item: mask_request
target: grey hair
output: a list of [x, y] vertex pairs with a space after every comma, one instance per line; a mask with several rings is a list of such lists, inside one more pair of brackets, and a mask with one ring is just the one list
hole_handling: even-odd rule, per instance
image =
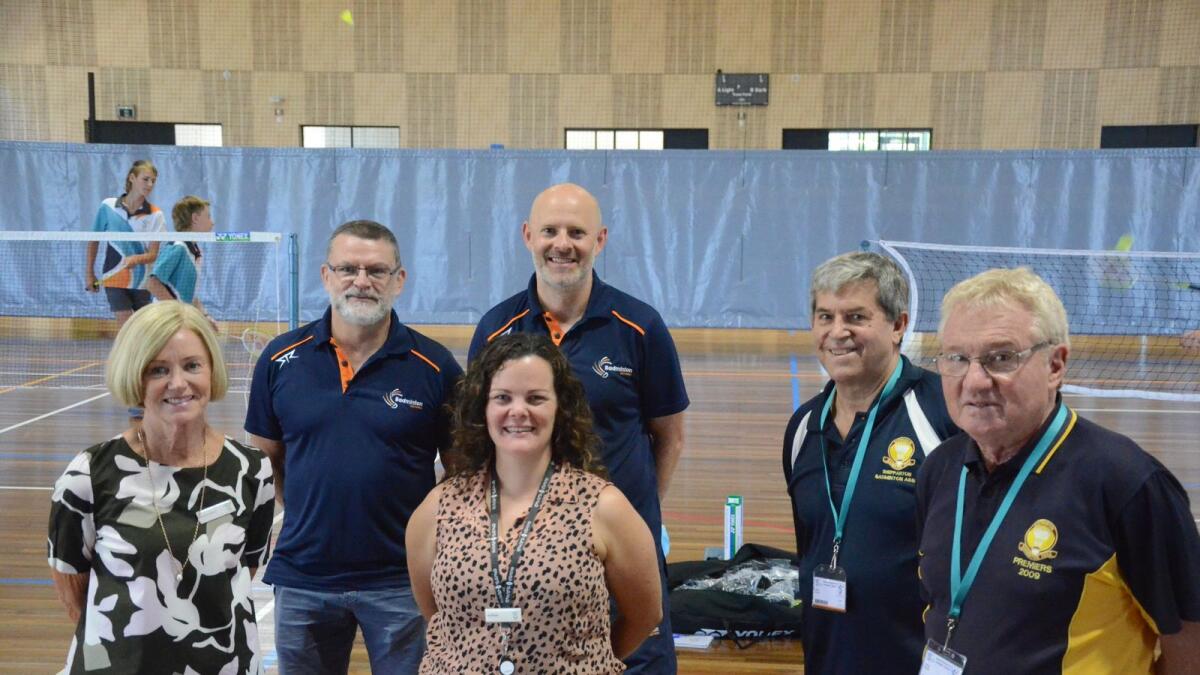
[[328, 240], [326, 256], [328, 258], [334, 241], [338, 236], [345, 235], [373, 241], [385, 241], [391, 244], [395, 254], [396, 266], [401, 268], [402, 262], [397, 239], [390, 229], [380, 223], [369, 220], [354, 220], [342, 224], [333, 231]]
[[900, 316], [908, 311], [910, 293], [907, 278], [899, 266], [892, 259], [873, 252], [851, 252], [836, 256], [819, 265], [813, 272], [810, 287], [811, 311], [815, 313], [817, 295], [821, 293], [837, 293], [847, 286], [864, 282], [874, 282], [877, 288], [876, 299], [889, 321], [896, 322]]

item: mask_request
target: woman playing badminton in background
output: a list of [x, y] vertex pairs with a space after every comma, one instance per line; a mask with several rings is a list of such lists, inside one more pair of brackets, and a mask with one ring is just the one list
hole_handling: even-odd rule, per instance
[[[134, 312], [151, 303], [151, 295], [144, 287], [147, 266], [154, 264], [160, 244], [154, 241], [148, 245], [135, 241], [105, 241], [102, 275], [98, 280], [95, 274], [95, 263], [101, 242], [93, 241], [88, 243], [86, 251], [85, 290], [92, 293], [104, 288], [108, 303], [116, 318], [118, 331]], [[149, 202], [148, 198], [155, 186], [158, 174], [156, 167], [148, 160], [136, 160], [126, 175], [124, 194], [104, 199], [95, 217], [92, 232], [161, 232], [166, 230], [164, 217], [160, 209]]]
[[275, 501], [271, 466], [261, 451], [236, 443], [207, 424], [206, 404], [225, 395], [228, 378], [217, 338], [204, 316], [190, 305], [169, 300], [137, 311], [119, 332], [106, 367], [106, 381], [111, 394], [125, 404], [145, 406], [144, 423], [76, 455], [53, 487], [47, 552], [54, 584], [71, 620], [77, 622], [66, 673], [256, 673], [262, 671], [250, 584], [256, 568], [266, 562]]
[[[454, 410], [455, 461], [450, 463], [448, 480], [434, 489], [411, 517], [406, 535], [407, 555], [414, 597], [429, 623], [422, 673], [492, 672], [611, 673], [625, 670], [620, 658], [632, 653], [660, 621], [661, 606], [655, 547], [647, 526], [620, 491], [598, 475], [594, 453], [599, 444], [583, 389], [560, 350], [545, 336], [521, 333], [495, 339], [471, 365], [458, 390]], [[610, 625], [609, 595], [616, 600], [619, 617]]]
[[[204, 313], [203, 304], [196, 295], [201, 268], [202, 256], [198, 243], [193, 241], [177, 241], [169, 243], [160, 250], [146, 285], [150, 293], [158, 300], [178, 300], [192, 305]], [[172, 210], [173, 225], [177, 232], [211, 232], [214, 226], [208, 202], [196, 196], [188, 195], [177, 202]], [[215, 321], [205, 312], [205, 317], [217, 328]]]

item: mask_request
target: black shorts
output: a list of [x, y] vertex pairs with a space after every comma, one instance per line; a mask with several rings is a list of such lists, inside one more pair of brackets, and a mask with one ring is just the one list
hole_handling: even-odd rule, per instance
[[136, 311], [152, 303], [152, 294], [146, 289], [133, 289], [111, 288], [105, 287], [105, 292], [110, 308], [113, 312], [128, 311]]

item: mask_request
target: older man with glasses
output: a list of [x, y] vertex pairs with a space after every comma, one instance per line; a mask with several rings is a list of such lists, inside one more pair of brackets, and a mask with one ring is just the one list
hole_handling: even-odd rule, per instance
[[942, 445], [920, 469], [917, 488], [918, 514], [922, 524], [920, 578], [927, 604], [922, 673], [1195, 673], [1200, 657], [1200, 543], [1185, 491], [1172, 474], [1131, 440], [1079, 417], [1060, 397], [1070, 350], [1066, 311], [1051, 286], [1027, 269], [996, 269], [959, 283], [943, 298], [937, 362], [950, 415], [963, 432]]
[[275, 586], [276, 643], [281, 673], [346, 673], [356, 631], [360, 626], [374, 673], [415, 673], [424, 651], [425, 625], [412, 595], [406, 563], [405, 530], [410, 515], [433, 487], [435, 454], [448, 448], [449, 422], [444, 406], [463, 370], [443, 346], [401, 323], [392, 307], [407, 278], [393, 233], [377, 222], [361, 220], [341, 224], [330, 238], [321, 278], [332, 304], [321, 319], [274, 339], [263, 353], [255, 367], [245, 428], [273, 462], [277, 494], [285, 508], [283, 526], [264, 580]]

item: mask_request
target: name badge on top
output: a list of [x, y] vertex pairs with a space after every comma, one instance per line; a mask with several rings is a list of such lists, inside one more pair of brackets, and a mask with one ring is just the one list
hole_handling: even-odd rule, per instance
[[813, 576], [812, 606], [821, 609], [842, 613], [846, 611], [847, 584], [845, 569], [827, 565], [820, 565], [815, 570]]
[[227, 500], [200, 510], [197, 514], [197, 519], [200, 524], [204, 524], [215, 520], [221, 517], [232, 513], [236, 510], [236, 506], [232, 500]]
[[929, 639], [924, 650], [919, 675], [962, 675], [967, 661], [966, 657], [938, 643], [932, 639]]
[[499, 624], [520, 623], [522, 619], [521, 616], [521, 608], [485, 608], [485, 623], [490, 624]]

